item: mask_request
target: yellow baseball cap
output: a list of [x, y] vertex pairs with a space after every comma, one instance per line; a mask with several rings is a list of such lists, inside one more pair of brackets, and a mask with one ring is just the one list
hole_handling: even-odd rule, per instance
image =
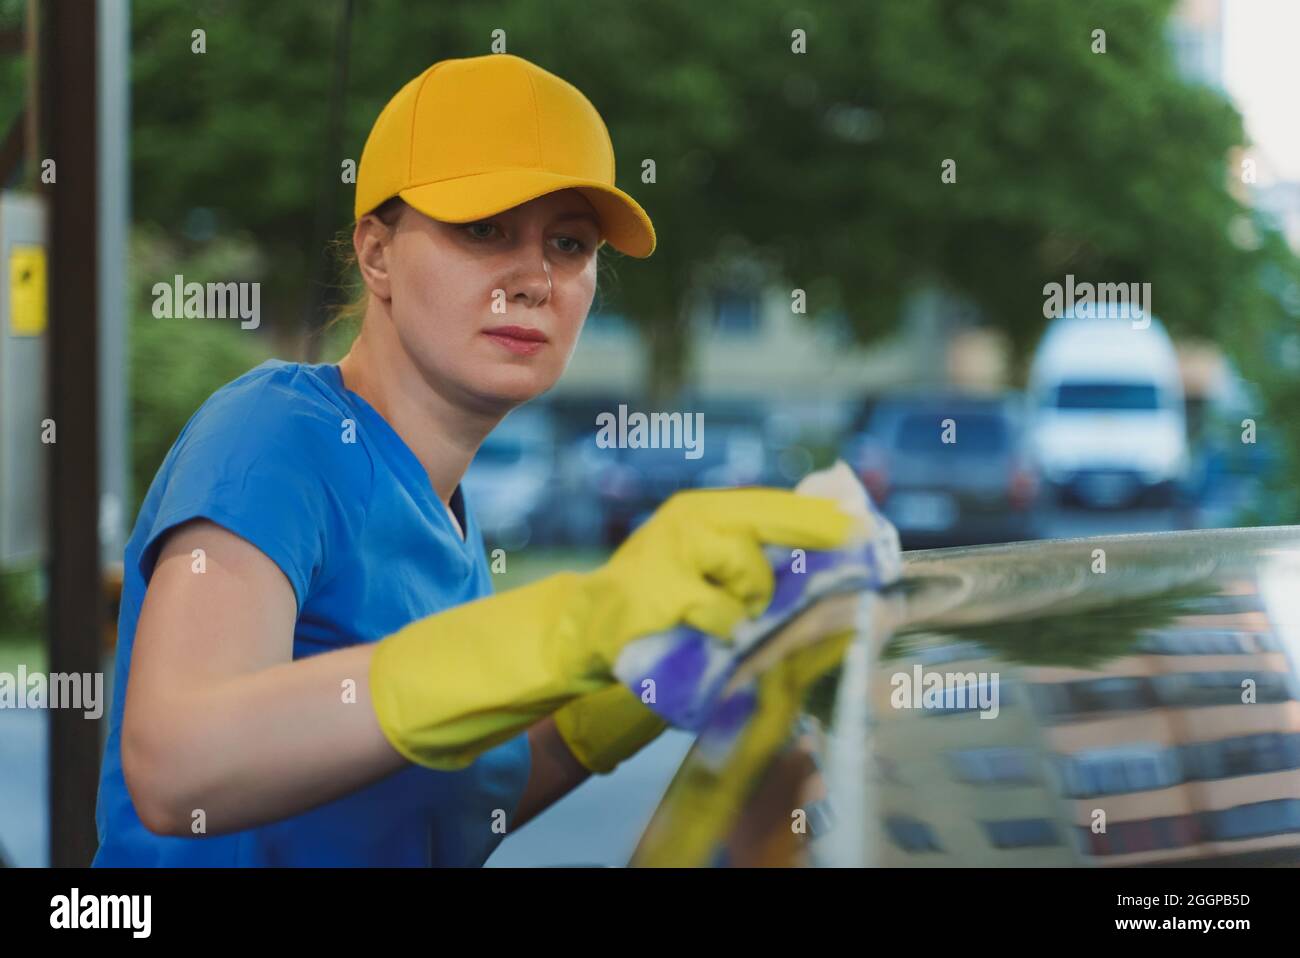
[[627, 255], [644, 259], [652, 253], [657, 242], [652, 222], [639, 204], [615, 185], [615, 157], [608, 131], [597, 110], [575, 86], [512, 53], [438, 61], [405, 85], [383, 108], [368, 136], [357, 173], [354, 214], [358, 218], [395, 196], [433, 219], [453, 223], [474, 222], [551, 192], [574, 187], [588, 199], [600, 220], [604, 240]]

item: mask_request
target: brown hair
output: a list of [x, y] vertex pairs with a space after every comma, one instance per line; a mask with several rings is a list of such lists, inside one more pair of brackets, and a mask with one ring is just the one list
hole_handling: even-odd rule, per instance
[[[330, 245], [337, 267], [337, 276], [347, 278], [348, 285], [340, 287], [350, 292], [351, 298], [330, 309], [331, 317], [320, 330], [322, 334], [340, 323], [359, 323], [364, 319], [369, 297], [369, 291], [357, 272], [358, 263], [352, 239], [355, 220], [351, 227], [336, 234]], [[371, 212], [390, 229], [395, 226], [407, 204], [398, 196], [393, 196]]]

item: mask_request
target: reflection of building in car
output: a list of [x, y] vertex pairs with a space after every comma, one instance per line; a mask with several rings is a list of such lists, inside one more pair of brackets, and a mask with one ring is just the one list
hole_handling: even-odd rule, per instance
[[[672, 853], [710, 817], [728, 834], [712, 863], [929, 866], [1139, 866], [1151, 864], [1292, 865], [1300, 860], [1300, 683], [1292, 653], [1300, 612], [1300, 530], [1280, 527], [1116, 536], [905, 554], [904, 580], [888, 600], [889, 629], [862, 642], [803, 697], [797, 728], [812, 771], [784, 760], [797, 736], [769, 733], [772, 750], [766, 764], [751, 760], [746, 777], [688, 756], [645, 834], [634, 863], [676, 864]], [[1000, 707], [996, 720], [982, 720], [978, 707], [894, 708], [892, 675], [918, 666], [927, 672], [999, 675]], [[764, 783], [807, 804], [809, 839], [790, 847], [790, 803], [758, 801]], [[771, 727], [784, 719], [761, 706], [754, 721]], [[1108, 572], [1094, 572], [1093, 552], [1105, 552]], [[721, 794], [732, 804], [712, 808], [710, 796]]]
[[[1058, 757], [1062, 794], [1073, 806], [1073, 825], [1088, 859], [1103, 864], [1140, 864], [1300, 847], [1300, 725], [1295, 678], [1262, 611], [1237, 611], [1183, 622], [1145, 637], [1139, 653], [1109, 662], [1102, 673], [1057, 669], [1034, 670], [1049, 745]], [[1106, 811], [1105, 832], [1090, 828], [1095, 808]]]
[[[1225, 613], [1180, 619], [1143, 635], [1131, 654], [1112, 659], [1099, 669], [1004, 665], [1004, 687], [1027, 689], [1030, 708], [1018, 712], [1003, 691], [1006, 722], [938, 726], [892, 711], [878, 741], [882, 751], [906, 768], [906, 783], [881, 782], [885, 838], [880, 864], [1076, 864], [1131, 865], [1253, 854], [1300, 847], [1300, 719], [1296, 679], [1265, 616], [1247, 593], [1228, 597]], [[912, 660], [970, 672], [1000, 667], [974, 642], [952, 642], [918, 652]], [[953, 786], [964, 787], [958, 801], [917, 802], [921, 793], [953, 796]]]
[[1000, 713], [995, 721], [979, 721], [977, 712], [957, 713], [924, 710], [908, 713], [890, 708], [888, 683], [874, 685], [875, 714], [886, 714], [875, 739], [879, 755], [887, 759], [894, 776], [878, 781], [882, 834], [878, 849], [878, 864], [886, 866], [1044, 866], [1073, 864], [1074, 856], [1039, 742], [1037, 719], [1023, 696], [1022, 678], [974, 643], [948, 640], [908, 655], [908, 662], [921, 662], [927, 670], [962, 672], [1000, 671]]

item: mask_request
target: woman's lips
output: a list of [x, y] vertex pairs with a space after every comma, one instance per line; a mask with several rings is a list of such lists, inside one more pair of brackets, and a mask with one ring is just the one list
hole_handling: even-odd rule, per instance
[[484, 334], [516, 355], [532, 355], [541, 349], [546, 343], [546, 337], [541, 331], [530, 327], [504, 326], [485, 330]]

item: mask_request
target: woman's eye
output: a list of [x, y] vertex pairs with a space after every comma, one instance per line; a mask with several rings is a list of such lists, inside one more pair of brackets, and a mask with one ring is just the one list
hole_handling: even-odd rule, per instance
[[[485, 240], [491, 238], [493, 232], [496, 228], [494, 224], [485, 222], [479, 222], [466, 225], [465, 229], [474, 239]], [[486, 230], [486, 232], [481, 233], [477, 230]]]
[[568, 253], [579, 253], [584, 251], [587, 247], [585, 243], [573, 237], [565, 236], [556, 237], [562, 243], [568, 243], [573, 245], [565, 247], [561, 247], [562, 251]]

